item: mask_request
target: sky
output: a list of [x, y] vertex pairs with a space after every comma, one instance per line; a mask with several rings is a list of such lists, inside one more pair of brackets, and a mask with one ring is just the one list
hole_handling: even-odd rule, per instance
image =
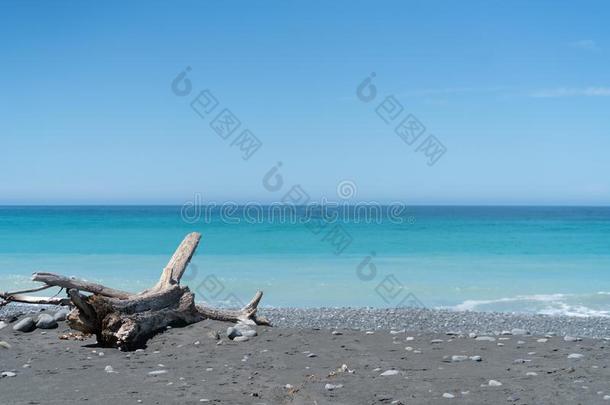
[[[607, 205], [610, 201], [610, 3], [602, 1], [396, 1], [272, 1], [82, 2], [4, 1], [0, 3], [0, 88], [0, 204], [180, 204], [201, 195], [202, 202], [279, 202], [297, 186], [313, 200], [398, 201], [409, 204], [540, 205]], [[415, 117], [426, 130], [410, 145], [394, 131], [407, 116]], [[241, 124], [231, 132], [220, 124], [227, 108]], [[338, 184], [350, 186], [350, 198], [339, 195]], [[204, 90], [218, 103], [201, 104]], [[199, 116], [190, 104], [198, 106], [212, 109]], [[374, 73], [370, 86], [358, 87]], [[280, 162], [279, 171], [269, 173]]]

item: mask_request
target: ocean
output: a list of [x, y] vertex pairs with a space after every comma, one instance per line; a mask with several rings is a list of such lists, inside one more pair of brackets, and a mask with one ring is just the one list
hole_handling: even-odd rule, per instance
[[[460, 310], [492, 311], [580, 316], [610, 316], [610, 207], [479, 207], [423, 206], [409, 207], [397, 217], [384, 209], [375, 221], [357, 220], [351, 215], [341, 216], [335, 221], [317, 219], [304, 224], [266, 213], [258, 217], [243, 207], [235, 208], [229, 218], [217, 209], [191, 215], [179, 206], [96, 206], [18, 207], [0, 206], [0, 290], [9, 291], [34, 286], [29, 277], [35, 271], [55, 272], [99, 282], [120, 289], [139, 292], [155, 283], [174, 250], [188, 232], [202, 232], [202, 241], [183, 281], [196, 292], [197, 299], [219, 305], [234, 306], [247, 301], [258, 288], [264, 291], [263, 306], [295, 307], [346, 306], [393, 307], [414, 306]], [[345, 207], [339, 207], [338, 212], [351, 211]]]

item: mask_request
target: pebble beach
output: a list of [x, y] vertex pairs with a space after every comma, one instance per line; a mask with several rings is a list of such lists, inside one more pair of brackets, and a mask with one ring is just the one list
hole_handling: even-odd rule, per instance
[[[74, 403], [161, 404], [409, 404], [463, 403], [472, 404], [549, 404], [568, 403], [583, 404], [610, 403], [610, 320], [606, 318], [576, 318], [410, 309], [313, 309], [265, 308], [260, 311], [271, 319], [273, 327], [239, 325], [207, 320], [182, 328], [170, 328], [151, 339], [145, 348], [130, 352], [97, 346], [94, 336], [78, 340], [68, 336], [71, 331], [58, 313], [58, 308], [9, 304], [0, 311], [0, 373], [0, 394], [3, 404], [70, 404]], [[35, 324], [42, 317], [60, 320], [26, 332], [14, 330], [15, 325], [30, 317]]]

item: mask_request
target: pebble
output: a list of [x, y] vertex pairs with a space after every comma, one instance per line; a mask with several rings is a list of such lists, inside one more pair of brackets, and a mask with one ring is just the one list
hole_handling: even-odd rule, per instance
[[10, 371], [6, 371], [1, 373], [1, 377], [15, 377], [16, 375], [16, 373]]
[[57, 328], [58, 325], [57, 322], [51, 315], [47, 314], [41, 314], [38, 318], [36, 322], [36, 327], [42, 329], [50, 329]]
[[443, 340], [441, 339], [433, 339], [429, 342], [432, 344], [438, 344], [443, 343]]
[[338, 336], [343, 334], [341, 333], [343, 332], [338, 331], [332, 331], [332, 335]]
[[113, 373], [115, 372], [112, 366], [111, 365], [107, 365], [104, 370], [107, 373]]
[[471, 338], [476, 338], [477, 336], [477, 334], [475, 333], [470, 332], [468, 336]]
[[610, 395], [604, 395], [603, 400], [610, 400]]
[[413, 341], [414, 339], [415, 338], [411, 336], [407, 336], [409, 337], [406, 337], [406, 341]]
[[290, 389], [289, 390], [294, 388], [293, 385], [289, 384], [286, 384], [285, 387], [286, 389]]
[[341, 384], [331, 384], [327, 383], [325, 386], [325, 389], [330, 391], [341, 388], [344, 386]]
[[12, 346], [8, 343], [4, 341], [0, 341], [0, 347], [6, 349], [10, 349], [11, 347]]
[[488, 341], [492, 342], [496, 340], [496, 338], [495, 337], [487, 336], [479, 336], [474, 339], [477, 341]]
[[568, 359], [580, 359], [584, 357], [584, 355], [583, 354], [573, 353], [567, 356]]
[[13, 326], [13, 330], [23, 332], [30, 332], [36, 329], [36, 325], [32, 318], [30, 317], [25, 317]]
[[155, 370], [147, 373], [149, 374], [148, 375], [154, 376], [164, 374], [168, 373], [167, 372], [167, 370]]
[[493, 387], [503, 386], [502, 385], [502, 383], [496, 380], [489, 380], [488, 385], [488, 386]]
[[469, 359], [473, 361], [479, 362], [482, 361], [482, 357], [478, 355], [474, 355], [476, 356], [470, 356]]
[[538, 341], [536, 342], [540, 343], [544, 343], [548, 342], [548, 339], [546, 338], [541, 338], [536, 340]]
[[569, 336], [565, 335], [563, 339], [567, 342], [577, 342], [582, 340], [582, 339], [577, 337]]
[[442, 397], [445, 398], [450, 399], [456, 397], [453, 394], [449, 393], [443, 393]]
[[467, 360], [468, 360], [468, 356], [464, 355], [452, 355], [451, 358], [451, 362], [461, 362]]
[[400, 330], [392, 330], [391, 329], [390, 334], [401, 334], [406, 333], [406, 330], [404, 329]]
[[244, 342], [249, 340], [250, 338], [247, 336], [238, 336], [233, 339], [234, 342]]
[[53, 319], [58, 322], [61, 321], [65, 321], [67, 317], [70, 312], [68, 309], [61, 309], [53, 315]]
[[380, 374], [380, 376], [391, 376], [398, 375], [399, 373], [399, 371], [397, 370], [388, 370]]
[[526, 376], [536, 376], [539, 375], [535, 372], [526, 372]]

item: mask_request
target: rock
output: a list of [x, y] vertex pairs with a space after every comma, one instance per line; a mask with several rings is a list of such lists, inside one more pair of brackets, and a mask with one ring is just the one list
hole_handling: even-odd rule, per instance
[[429, 342], [432, 344], [438, 344], [443, 343], [443, 340], [441, 339], [433, 339]]
[[65, 321], [67, 317], [70, 312], [68, 309], [61, 309], [53, 315], [53, 318], [56, 322]]
[[532, 361], [531, 360], [525, 359], [516, 359], [512, 362], [515, 364], [522, 364], [528, 362]]
[[392, 330], [391, 329], [390, 334], [401, 334], [406, 333], [406, 330], [404, 329], [400, 330]]
[[573, 353], [567, 356], [568, 359], [580, 359], [584, 357], [584, 355], [583, 354]]
[[36, 329], [36, 325], [32, 319], [31, 317], [27, 317], [25, 318], [24, 318], [18, 322], [13, 326], [13, 330], [23, 332], [30, 332]]
[[236, 328], [234, 327], [228, 327], [226, 331], [226, 334], [229, 339], [233, 339], [236, 337], [241, 336], [241, 332]]
[[328, 382], [325, 386], [325, 389], [330, 391], [341, 388], [344, 386], [341, 384], [328, 384]]
[[104, 370], [107, 373], [113, 373], [115, 372], [112, 366], [108, 365], [107, 365]]
[[442, 396], [444, 398], [450, 399], [456, 397], [453, 394], [449, 393], [443, 393]]
[[247, 336], [238, 336], [233, 339], [234, 342], [245, 342], [249, 340], [250, 338]]
[[226, 332], [228, 339], [234, 339], [237, 337], [253, 337], [257, 335], [257, 331], [253, 329], [248, 325], [239, 323], [232, 327], [228, 327]]
[[538, 341], [536, 342], [540, 343], [544, 343], [548, 342], [548, 338], [541, 338], [536, 340]]
[[294, 388], [294, 386], [290, 384], [286, 384], [285, 387], [285, 388], [289, 390]]
[[36, 327], [42, 329], [50, 329], [57, 328], [58, 326], [57, 322], [51, 315], [47, 314], [41, 314], [38, 318], [37, 322], [36, 323]]
[[535, 372], [526, 372], [526, 376], [536, 376], [539, 375]]
[[563, 339], [567, 342], [577, 342], [582, 340], [582, 339], [578, 337], [569, 336], [565, 335]]
[[451, 362], [460, 362], [464, 361], [468, 359], [468, 356], [464, 355], [452, 355], [451, 358]]
[[257, 336], [257, 334], [256, 330], [252, 329], [245, 329], [240, 331], [241, 332], [241, 336], [246, 337], [253, 337]]
[[394, 376], [399, 374], [399, 371], [397, 370], [388, 370], [380, 374], [380, 376]]
[[469, 338], [476, 338], [478, 335], [475, 333], [472, 332], [468, 334]]
[[314, 358], [318, 356], [314, 353], [308, 353], [307, 356], [309, 358]]
[[511, 334], [514, 335], [529, 335], [529, 332], [524, 329], [516, 328], [515, 328], [511, 330]]
[[502, 385], [502, 383], [496, 380], [489, 380], [488, 385], [488, 386], [493, 387], [503, 386]]
[[502, 335], [512, 335], [512, 332], [510, 331], [505, 330], [500, 333]]
[[496, 340], [496, 338], [495, 337], [487, 336], [479, 336], [474, 339], [477, 341], [488, 341], [492, 342]]
[[1, 377], [15, 377], [16, 375], [16, 373], [10, 371], [6, 371], [1, 373]]
[[0, 341], [0, 348], [9, 349], [11, 348], [11, 345], [8, 343], [4, 341]]
[[482, 357], [478, 355], [474, 355], [476, 356], [470, 356], [469, 359], [473, 361], [479, 362], [482, 361]]
[[604, 395], [603, 400], [610, 400], [610, 395]]
[[343, 334], [341, 333], [343, 332], [338, 331], [332, 331], [332, 335], [338, 336]]
[[167, 372], [167, 370], [156, 370], [149, 372], [148, 375], [154, 376], [164, 374], [168, 373]]

